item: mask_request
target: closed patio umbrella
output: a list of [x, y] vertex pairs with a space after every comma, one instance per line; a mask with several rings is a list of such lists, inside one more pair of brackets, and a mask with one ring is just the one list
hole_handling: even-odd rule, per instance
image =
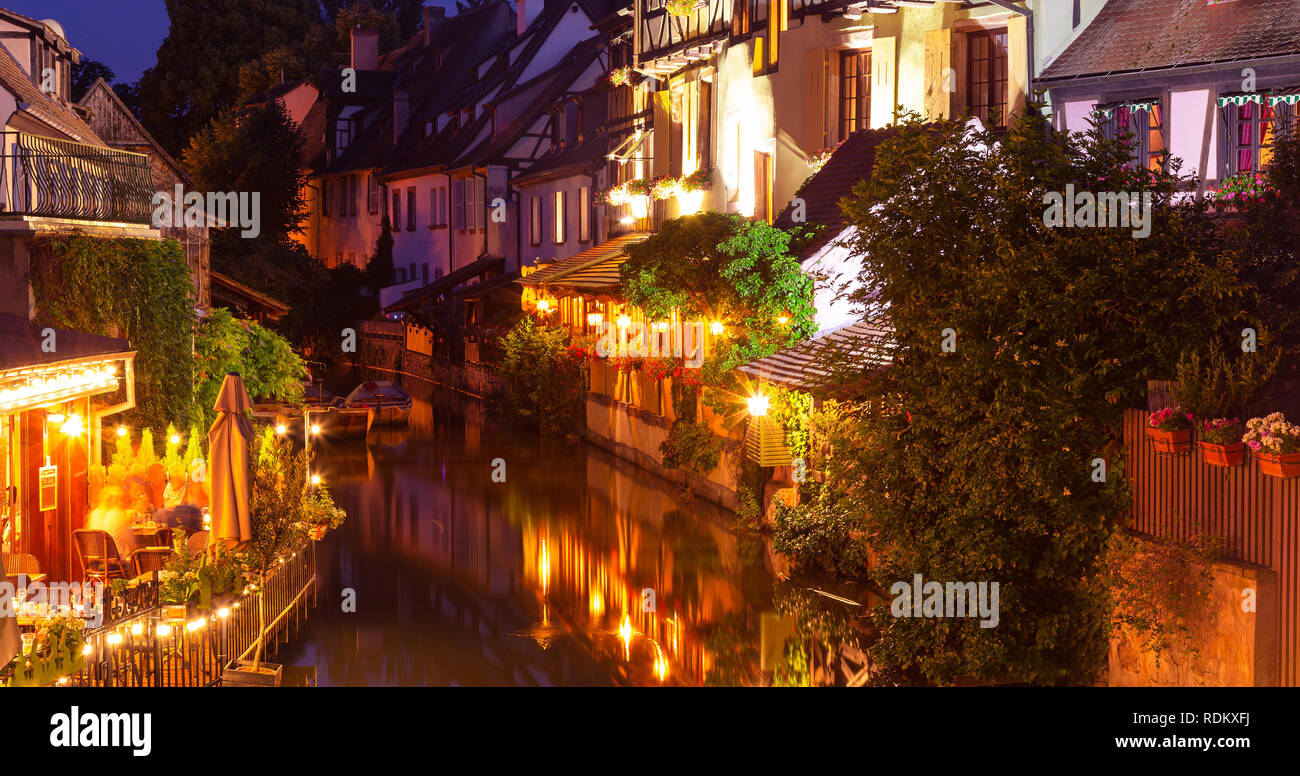
[[214, 407], [218, 415], [209, 432], [210, 465], [208, 473], [209, 483], [212, 538], [230, 544], [237, 544], [253, 539], [250, 519], [251, 447], [254, 432], [251, 420], [247, 414], [253, 404], [238, 373], [230, 373], [225, 377]]

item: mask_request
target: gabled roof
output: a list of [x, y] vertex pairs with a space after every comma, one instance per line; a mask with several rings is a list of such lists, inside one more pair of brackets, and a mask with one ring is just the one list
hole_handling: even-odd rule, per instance
[[[139, 141], [145, 144], [174, 171], [181, 180], [188, 183], [191, 179], [179, 162], [168, 153], [144, 127], [130, 109], [125, 105], [112, 87], [101, 77], [87, 90], [78, 104], [84, 108], [89, 108], [93, 94], [100, 94], [107, 101], [119, 118], [125, 119], [127, 123], [138, 135]], [[122, 140], [104, 140], [109, 146], [135, 145]]]
[[1089, 25], [1040, 76], [1041, 81], [1174, 68], [1200, 64], [1225, 63], [1287, 55], [1300, 54], [1300, 0], [1228, 0], [1211, 4], [1204, 0], [1109, 0]]
[[514, 179], [516, 185], [526, 185], [586, 173], [603, 167], [608, 147], [608, 136], [602, 135], [588, 138], [577, 144], [542, 157], [527, 168], [525, 172]]
[[15, 113], [24, 114], [77, 142], [105, 146], [104, 142], [73, 110], [64, 107], [42, 91], [30, 78], [27, 73], [5, 48], [0, 47], [0, 85], [17, 97], [17, 102], [26, 105]]
[[23, 317], [0, 315], [0, 372], [27, 367], [131, 352], [127, 340], [56, 328], [58, 352], [50, 352], [41, 345], [48, 339], [41, 334], [46, 327], [32, 323]]
[[811, 255], [844, 229], [848, 222], [840, 205], [841, 200], [851, 195], [853, 187], [861, 181], [870, 178], [874, 167], [877, 146], [897, 133], [896, 128], [855, 131], [836, 149], [828, 161], [806, 183], [798, 197], [804, 201], [805, 224], [798, 224], [793, 221], [795, 206], [793, 200], [777, 217], [775, 225], [784, 229], [805, 225], [822, 225], [827, 227], [812, 244], [805, 247], [804, 256]]

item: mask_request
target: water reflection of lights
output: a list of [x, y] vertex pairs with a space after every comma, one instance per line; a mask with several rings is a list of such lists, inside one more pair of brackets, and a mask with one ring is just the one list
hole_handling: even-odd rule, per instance
[[658, 644], [654, 643], [655, 652], [654, 673], [661, 683], [666, 680], [669, 671], [668, 662], [664, 655], [662, 650]]
[[538, 573], [542, 588], [543, 596], [547, 594], [549, 586], [550, 568], [550, 559], [545, 538], [541, 540], [538, 564]]
[[592, 620], [599, 620], [604, 612], [604, 599], [599, 589], [592, 589], [590, 596], [590, 602], [589, 607]]
[[631, 642], [634, 632], [629, 615], [625, 613], [623, 620], [618, 629], [619, 636], [623, 643], [624, 649], [624, 661], [630, 661], [630, 648]]

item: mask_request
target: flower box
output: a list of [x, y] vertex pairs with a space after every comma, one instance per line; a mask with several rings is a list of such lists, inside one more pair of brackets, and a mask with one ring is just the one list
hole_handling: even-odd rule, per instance
[[1245, 447], [1244, 443], [1222, 444], [1201, 441], [1197, 442], [1202, 452], [1202, 457], [1205, 463], [1209, 465], [1228, 468], [1239, 466], [1244, 462], [1245, 452]]
[[1190, 452], [1192, 448], [1192, 431], [1190, 428], [1170, 431], [1147, 427], [1147, 436], [1152, 442], [1157, 453], [1176, 454], [1184, 454]]
[[1300, 452], [1285, 454], [1275, 454], [1257, 450], [1256, 455], [1260, 465], [1261, 472], [1266, 475], [1286, 479], [1300, 477]]

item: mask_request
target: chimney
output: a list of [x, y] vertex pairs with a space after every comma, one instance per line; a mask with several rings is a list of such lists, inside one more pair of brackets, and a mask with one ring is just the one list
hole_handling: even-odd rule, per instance
[[545, 0], [516, 0], [517, 10], [517, 34], [521, 36], [532, 22], [540, 13], [543, 9], [545, 4]]
[[446, 22], [446, 9], [438, 6], [425, 6], [423, 10], [425, 46], [431, 46], [436, 34]]
[[406, 129], [410, 119], [410, 94], [406, 88], [401, 88], [394, 91], [393, 97], [394, 115], [394, 143], [396, 144]]
[[365, 71], [376, 70], [378, 66], [378, 60], [379, 32], [374, 30], [365, 30], [358, 27], [351, 31], [351, 68], [358, 71]]

